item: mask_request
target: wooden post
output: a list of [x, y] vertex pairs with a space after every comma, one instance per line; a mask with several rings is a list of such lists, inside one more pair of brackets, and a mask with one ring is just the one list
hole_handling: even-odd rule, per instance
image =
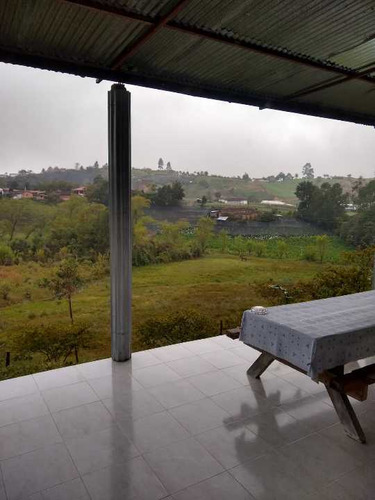
[[255, 361], [250, 367], [247, 371], [248, 375], [258, 379], [271, 364], [275, 359], [271, 354], [264, 352], [262, 352], [262, 353]]
[[353, 409], [347, 396], [343, 390], [332, 389], [329, 385], [326, 385], [326, 388], [338, 416], [347, 435], [353, 439], [358, 441], [362, 443], [366, 443], [366, 438], [356, 415]]
[[131, 111], [130, 94], [122, 84], [113, 84], [108, 94], [109, 159], [109, 201], [110, 223], [110, 259], [111, 281], [111, 348], [113, 361], [125, 361], [131, 357], [131, 268], [132, 264], [131, 245], [131, 123], [130, 115]]

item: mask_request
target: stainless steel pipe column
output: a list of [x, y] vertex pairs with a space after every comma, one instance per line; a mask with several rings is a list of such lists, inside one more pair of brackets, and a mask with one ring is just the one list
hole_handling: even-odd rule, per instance
[[112, 359], [116, 361], [125, 361], [131, 357], [131, 284], [132, 254], [131, 205], [131, 103], [130, 94], [122, 84], [113, 84], [108, 94], [108, 106], [109, 194], [110, 242], [111, 305], [111, 347]]

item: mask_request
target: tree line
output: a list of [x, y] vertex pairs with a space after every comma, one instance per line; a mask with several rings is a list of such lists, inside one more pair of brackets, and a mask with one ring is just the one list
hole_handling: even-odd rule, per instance
[[355, 210], [355, 214], [349, 215], [346, 210], [350, 198], [348, 193], [344, 193], [340, 183], [330, 184], [326, 182], [319, 187], [315, 185], [310, 181], [303, 181], [297, 186], [296, 195], [300, 201], [297, 210], [297, 216], [303, 220], [329, 231], [336, 232], [344, 241], [353, 246], [364, 248], [375, 244], [375, 180], [373, 180], [364, 186], [360, 182], [355, 185], [352, 195], [352, 206]]

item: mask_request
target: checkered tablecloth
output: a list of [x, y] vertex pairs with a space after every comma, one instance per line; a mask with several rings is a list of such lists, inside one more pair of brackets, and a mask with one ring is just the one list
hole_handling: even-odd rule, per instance
[[375, 355], [375, 291], [361, 293], [295, 304], [271, 307], [265, 316], [253, 314], [249, 309], [243, 313], [240, 338], [245, 344], [265, 351], [291, 363], [304, 370], [315, 380], [322, 371], [347, 363]]

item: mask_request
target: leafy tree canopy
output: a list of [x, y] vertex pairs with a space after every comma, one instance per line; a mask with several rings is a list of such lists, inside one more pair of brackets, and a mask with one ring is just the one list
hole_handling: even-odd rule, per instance
[[151, 200], [154, 205], [161, 206], [174, 206], [178, 205], [180, 201], [184, 198], [185, 194], [182, 186], [180, 182], [176, 181], [171, 185], [166, 185], [158, 188], [156, 192], [151, 194]]
[[109, 185], [108, 181], [101, 176], [97, 176], [94, 180], [92, 185], [87, 186], [86, 195], [89, 202], [100, 203], [108, 207], [109, 199]]
[[367, 184], [358, 188], [358, 195], [355, 201], [359, 208], [360, 209], [369, 209], [375, 205], [375, 180], [372, 180]]
[[345, 213], [345, 207], [348, 198], [347, 194], [344, 194], [342, 188], [338, 183], [331, 185], [328, 183], [323, 183], [320, 187], [316, 186], [310, 181], [303, 181], [297, 186], [296, 195], [300, 200], [297, 212], [298, 217], [306, 221], [317, 225], [326, 229], [335, 229]]
[[302, 177], [308, 179], [313, 179], [314, 177], [314, 170], [310, 163], [306, 163], [302, 168]]

